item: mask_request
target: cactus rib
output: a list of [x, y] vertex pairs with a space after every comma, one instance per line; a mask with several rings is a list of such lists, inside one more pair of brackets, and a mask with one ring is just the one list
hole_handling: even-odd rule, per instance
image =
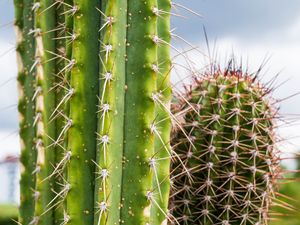
[[[97, 168], [96, 188], [95, 197], [95, 208], [97, 208], [97, 213], [94, 220], [94, 225], [105, 224], [119, 224], [120, 216], [121, 188], [122, 177], [123, 145], [124, 131], [123, 127], [124, 121], [125, 75], [124, 77], [125, 65], [126, 43], [127, 1], [117, 0], [113, 2], [111, 1], [102, 4], [102, 15], [100, 33], [101, 44], [100, 51], [101, 63], [100, 82], [98, 110], [98, 147], [96, 160]], [[109, 49], [111, 45], [112, 50]]]
[[36, 200], [35, 216], [32, 221], [32, 224], [53, 224], [53, 214], [56, 203], [53, 199], [55, 199], [55, 195], [53, 189], [55, 185], [53, 177], [49, 177], [53, 171], [53, 165], [55, 165], [55, 150], [53, 140], [56, 135], [56, 126], [55, 121], [50, 122], [51, 113], [55, 107], [55, 94], [52, 89], [55, 84], [56, 63], [55, 59], [56, 45], [54, 40], [55, 36], [56, 23], [55, 8], [53, 7], [54, 0], [45, 0], [43, 1], [35, 1], [36, 7], [34, 10], [36, 15], [35, 24], [35, 28], [31, 34], [35, 36], [36, 42], [36, 52], [35, 61], [33, 67], [36, 67], [37, 72], [36, 95], [36, 109], [38, 117], [37, 122], [37, 165], [36, 171], [37, 181], [35, 192], [40, 196]]
[[170, 159], [171, 152], [170, 141], [171, 124], [170, 113], [168, 110], [171, 98], [171, 88], [170, 79], [171, 69], [170, 50], [170, 46], [165, 43], [170, 43], [171, 36], [170, 35], [170, 22], [171, 0], [159, 0], [156, 12], [158, 17], [157, 26], [158, 37], [164, 42], [158, 45], [157, 58], [157, 64], [154, 64], [152, 69], [157, 72], [157, 83], [156, 92], [159, 93], [160, 99], [165, 107], [159, 104], [156, 105], [155, 115], [156, 113], [155, 121], [153, 121], [153, 127], [158, 130], [155, 133], [155, 157], [152, 159], [154, 164], [152, 168], [154, 175], [152, 183], [152, 189], [160, 193], [154, 197], [160, 207], [151, 207], [151, 215], [150, 224], [161, 224], [166, 218], [166, 214], [168, 207], [169, 191], [170, 185], [169, 181]]
[[73, 7], [77, 7], [78, 10], [74, 13], [73, 22], [73, 31], [77, 34], [77, 38], [72, 42], [72, 57], [71, 62], [75, 63], [70, 68], [70, 85], [74, 90], [74, 94], [71, 98], [69, 103], [70, 111], [68, 118], [69, 127], [67, 140], [68, 140], [67, 148], [72, 152], [72, 156], [68, 165], [67, 178], [67, 184], [70, 188], [67, 194], [66, 200], [67, 204], [67, 212], [74, 225], [92, 224], [94, 216], [94, 175], [95, 166], [93, 162], [96, 156], [96, 143], [97, 121], [96, 114], [97, 110], [98, 78], [99, 68], [98, 51], [99, 47], [98, 36], [98, 31], [100, 27], [100, 15], [96, 9], [99, 5], [97, 0], [86, 1], [78, 0], [73, 0]]
[[32, 100], [34, 94], [35, 70], [31, 70], [32, 62], [35, 54], [34, 49], [35, 46], [34, 37], [27, 34], [34, 28], [34, 16], [31, 9], [32, 0], [14, 0], [15, 8], [15, 23], [17, 34], [17, 48], [18, 70], [19, 99], [18, 108], [20, 116], [20, 129], [21, 151], [21, 155], [20, 159], [21, 163], [21, 181], [20, 179], [21, 195], [19, 221], [23, 224], [29, 224], [34, 215], [34, 204], [35, 206], [33, 191], [35, 188], [35, 184], [36, 180], [32, 173], [35, 169], [36, 165], [36, 152], [34, 148], [35, 133], [34, 122], [35, 106]]
[[[153, 11], [153, 7], [157, 7], [157, 1], [151, 0], [146, 2], [142, 1], [134, 2], [128, 0], [127, 17], [127, 24], [126, 76], [125, 110], [124, 133], [124, 138], [123, 161], [124, 159], [122, 182], [121, 223], [132, 224], [144, 224], [149, 223], [150, 217], [151, 207], [153, 207], [153, 190], [151, 190], [152, 176], [149, 164], [149, 160], [154, 154], [154, 136], [151, 132], [151, 124], [154, 120], [155, 103], [151, 97], [156, 90], [156, 82], [157, 74], [151, 69], [151, 65], [157, 62], [157, 18]], [[132, 184], [135, 184], [133, 189]]]

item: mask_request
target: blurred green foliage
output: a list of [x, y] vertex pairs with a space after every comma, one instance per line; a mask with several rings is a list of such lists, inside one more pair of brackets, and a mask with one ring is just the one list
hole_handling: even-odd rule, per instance
[[[275, 202], [279, 204], [278, 206], [274, 206], [272, 212], [274, 215], [271, 217], [276, 218], [268, 225], [300, 225], [300, 173], [294, 173], [292, 176], [286, 177], [285, 183], [280, 185], [280, 189], [279, 191], [282, 196], [278, 198], [280, 200]], [[300, 160], [298, 160], [298, 171], [300, 168]]]
[[11, 205], [0, 205], [0, 225], [14, 225], [18, 224], [14, 221], [17, 221], [18, 215], [18, 210], [17, 206]]

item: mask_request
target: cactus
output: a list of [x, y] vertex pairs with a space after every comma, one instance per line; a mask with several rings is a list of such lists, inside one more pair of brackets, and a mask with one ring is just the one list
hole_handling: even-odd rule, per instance
[[[230, 67], [224, 72], [219, 70], [208, 72], [204, 78], [196, 78], [193, 85], [175, 106], [175, 117], [170, 108], [171, 91], [170, 76], [171, 67], [170, 50], [170, 12], [172, 4], [169, 0], [128, 1], [122, 0], [89, 0], [15, 0], [16, 22], [18, 42], [20, 98], [19, 111], [21, 115], [20, 132], [22, 147], [21, 203], [19, 222], [24, 225], [85, 225], [146, 224], [157, 225], [170, 223], [181, 224], [261, 225], [266, 223], [278, 173], [279, 161], [277, 153], [274, 118], [278, 112], [268, 97], [270, 90], [263, 86], [252, 76]], [[176, 126], [170, 141], [171, 119]], [[172, 186], [170, 197], [170, 182]]]
[[[167, 0], [131, 1], [118, 0], [114, 1], [52, 0], [15, 0], [16, 24], [20, 31], [17, 33], [30, 42], [18, 49], [24, 66], [19, 67], [31, 74], [21, 86], [25, 91], [24, 96], [20, 95], [20, 111], [25, 119], [21, 124], [20, 134], [24, 143], [22, 154], [22, 163], [25, 168], [21, 183], [21, 192], [20, 223], [24, 225], [85, 224], [164, 224], [169, 218], [167, 210], [169, 193], [169, 169], [171, 153], [169, 143], [171, 122], [169, 117], [171, 92], [169, 78], [171, 66], [170, 59], [170, 14], [171, 2]], [[23, 128], [23, 122], [31, 125]], [[25, 72], [20, 70], [20, 78]]]
[[189, 142], [180, 129], [175, 129], [172, 138], [174, 149], [181, 157], [183, 161], [189, 169], [191, 180], [174, 162], [172, 166], [173, 172], [172, 179], [172, 191], [170, 203], [170, 207], [174, 216], [180, 224], [197, 224], [208, 225], [212, 224], [229, 225], [246, 225], [250, 224], [261, 225], [266, 224], [269, 219], [269, 210], [272, 199], [275, 194], [276, 183], [279, 172], [279, 156], [276, 148], [275, 121], [277, 110], [269, 94], [270, 90], [266, 88], [256, 80], [256, 76], [244, 73], [230, 65], [226, 71], [217, 70], [205, 72], [204, 76], [196, 77], [193, 85], [187, 88], [185, 96], [178, 99], [174, 109], [181, 121], [185, 132], [189, 135], [191, 142]]

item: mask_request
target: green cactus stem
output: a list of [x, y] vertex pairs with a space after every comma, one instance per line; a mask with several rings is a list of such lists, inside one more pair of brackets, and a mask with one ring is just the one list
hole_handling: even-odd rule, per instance
[[34, 37], [27, 34], [34, 28], [34, 16], [31, 9], [32, 0], [14, 0], [15, 8], [15, 21], [17, 40], [18, 77], [19, 93], [19, 101], [18, 108], [20, 116], [20, 129], [21, 151], [21, 155], [20, 159], [21, 163], [21, 178], [20, 182], [21, 190], [21, 194], [19, 220], [22, 224], [29, 224], [34, 214], [34, 205], [33, 191], [35, 188], [35, 178], [32, 174], [36, 166], [36, 155], [34, 139], [35, 139], [35, 131], [34, 124], [35, 108], [34, 101], [32, 101], [34, 94], [35, 74], [35, 70], [31, 70], [31, 68], [35, 54], [35, 46]]
[[172, 166], [174, 170], [171, 200], [172, 213], [180, 224], [195, 224], [210, 225], [214, 224], [229, 225], [253, 225], [265, 225], [269, 219], [269, 211], [279, 170], [279, 160], [276, 147], [275, 120], [277, 109], [274, 105], [267, 89], [257, 81], [255, 76], [245, 74], [240, 70], [229, 67], [225, 72], [219, 70], [205, 73], [204, 77], [194, 79], [196, 84], [188, 88], [186, 95], [175, 106], [185, 131], [189, 134], [192, 144], [188, 141], [180, 129], [174, 132], [172, 140], [174, 149], [180, 156], [189, 169], [192, 181], [188, 180], [186, 174], [176, 167], [176, 162]]

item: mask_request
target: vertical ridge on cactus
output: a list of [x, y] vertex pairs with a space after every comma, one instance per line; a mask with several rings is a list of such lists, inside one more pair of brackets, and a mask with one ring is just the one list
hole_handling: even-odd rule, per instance
[[101, 45], [100, 50], [100, 84], [98, 106], [98, 145], [96, 161], [97, 169], [95, 200], [95, 208], [97, 211], [94, 220], [94, 225], [105, 224], [118, 224], [120, 219], [120, 206], [122, 199], [122, 182], [123, 164], [124, 130], [125, 84], [126, 74], [125, 70], [126, 60], [126, 37], [127, 15], [127, 1], [118, 0], [116, 1], [107, 1], [107, 3], [102, 3], [101, 13], [102, 15], [101, 20], [102, 22], [100, 30]]
[[55, 8], [50, 6], [56, 1], [50, 0], [49, 0], [35, 2], [36, 8], [32, 9], [35, 14], [35, 27], [31, 35], [35, 36], [36, 48], [36, 53], [34, 62], [32, 67], [37, 69], [36, 82], [36, 115], [39, 115], [37, 121], [37, 140], [38, 144], [36, 145], [37, 157], [37, 164], [35, 173], [37, 181], [35, 191], [38, 195], [35, 206], [35, 214], [31, 223], [36, 224], [53, 224], [53, 219], [54, 207], [49, 203], [54, 203], [55, 195], [53, 191], [54, 185], [54, 178], [48, 176], [53, 173], [53, 165], [55, 165], [55, 150], [53, 142], [51, 139], [56, 137], [56, 121], [50, 122], [51, 113], [55, 108], [55, 94], [52, 89], [55, 84], [56, 64], [56, 58], [53, 59], [56, 53], [56, 44], [54, 40], [55, 36], [56, 20]]
[[74, 14], [73, 19], [73, 31], [77, 36], [72, 45], [72, 60], [73, 64], [70, 68], [70, 86], [75, 90], [69, 102], [70, 112], [68, 116], [68, 142], [67, 147], [72, 153], [67, 169], [67, 173], [66, 186], [70, 186], [66, 194], [66, 201], [67, 213], [74, 225], [92, 224], [94, 217], [94, 200], [95, 166], [93, 162], [96, 156], [96, 145], [97, 119], [96, 115], [97, 109], [97, 97], [99, 85], [98, 83], [99, 79], [99, 51], [99, 37], [98, 32], [100, 28], [100, 14], [96, 9], [99, 5], [99, 0], [92, 0], [88, 2], [80, 0], [74, 0], [72, 5], [78, 9]]
[[[151, 184], [153, 175], [150, 170], [148, 162], [154, 153], [154, 138], [150, 128], [155, 115], [155, 104], [151, 97], [152, 93], [156, 91], [156, 86], [157, 74], [151, 69], [151, 65], [157, 61], [157, 44], [154, 39], [157, 35], [157, 18], [152, 9], [158, 5], [156, 0], [145, 1], [128, 1], [127, 13], [127, 32], [126, 65], [126, 81], [124, 131], [123, 167], [122, 186], [122, 196], [120, 222], [131, 224], [135, 223], [140, 224], [147, 224], [150, 220], [150, 212], [152, 205], [152, 199], [148, 197], [152, 195]], [[133, 149], [135, 149], [135, 153], [131, 154]], [[136, 185], [132, 189], [132, 184]]]
[[[51, 115], [51, 120], [55, 121], [56, 129], [55, 142], [57, 142], [54, 146], [55, 156], [54, 171], [59, 170], [63, 173], [66, 172], [59, 168], [61, 164], [65, 164], [66, 159], [68, 159], [68, 152], [65, 147], [60, 144], [62, 140], [66, 141], [65, 136], [61, 137], [61, 133], [65, 125], [65, 119], [63, 116], [59, 116], [55, 117], [54, 114], [58, 112], [64, 115], [68, 115], [65, 104], [72, 92], [68, 84], [69, 80], [66, 75], [68, 73], [61, 73], [66, 65], [64, 58], [68, 56], [67, 55], [66, 49], [72, 42], [72, 37], [68, 32], [65, 21], [66, 17], [64, 14], [65, 10], [65, 6], [61, 3], [58, 3], [56, 10], [56, 24], [57, 30], [55, 34], [55, 43], [56, 53], [59, 58], [55, 61], [56, 67], [55, 86], [53, 87], [53, 91], [55, 94], [55, 108]], [[65, 213], [64, 202], [59, 199], [56, 202], [57, 205], [54, 209], [54, 225], [61, 225]], [[61, 185], [64, 181], [62, 176], [57, 176], [54, 186], [55, 193], [60, 193], [65, 188]]]
[[[151, 215], [150, 224], [160, 224], [165, 220], [167, 220], [166, 216], [164, 212], [167, 212], [168, 207], [170, 183], [169, 182], [170, 160], [172, 153], [170, 145], [171, 119], [168, 109], [170, 104], [172, 94], [170, 80], [171, 69], [170, 50], [170, 46], [167, 44], [159, 44], [157, 52], [157, 62], [151, 66], [152, 68], [157, 74], [156, 93], [159, 93], [162, 105], [156, 102], [156, 112], [155, 119], [152, 123], [152, 129], [155, 135], [155, 151], [154, 155], [151, 159], [153, 165], [151, 169], [154, 174], [152, 182], [152, 190], [156, 192], [155, 200], [160, 207], [151, 207]], [[153, 9], [156, 14], [158, 19], [157, 26], [158, 37], [162, 39], [163, 43], [170, 43], [171, 36], [170, 31], [170, 22], [171, 0], [159, 0], [156, 8]]]
[[35, 49], [34, 37], [28, 34], [34, 27], [34, 16], [31, 9], [32, 0], [14, 0], [15, 8], [15, 23], [17, 39], [17, 45], [18, 77], [19, 101], [18, 105], [20, 124], [21, 158], [20, 156], [21, 166], [21, 178], [20, 182], [22, 195], [20, 200], [21, 204], [19, 212], [19, 221], [23, 224], [29, 224], [34, 214], [34, 210], [35, 204], [32, 190], [35, 190], [35, 178], [32, 174], [36, 166], [35, 135], [34, 121], [35, 109], [34, 101], [32, 99], [34, 95], [35, 70], [31, 70], [32, 65], [35, 53], [34, 49]]
[[276, 146], [275, 121], [277, 110], [267, 89], [257, 81], [255, 77], [244, 73], [238, 69], [230, 67], [224, 71], [218, 70], [206, 73], [204, 77], [195, 79], [195, 84], [188, 89], [185, 97], [176, 106], [181, 118], [185, 130], [193, 141], [195, 148], [188, 143], [180, 130], [174, 132], [173, 141], [174, 149], [182, 158], [185, 164], [189, 167], [194, 182], [189, 182], [183, 172], [176, 167], [176, 163], [172, 166], [174, 171], [171, 200], [172, 214], [182, 224], [220, 224], [224, 225], [249, 224], [261, 225], [266, 224], [269, 219], [269, 211], [279, 171], [279, 158]]

